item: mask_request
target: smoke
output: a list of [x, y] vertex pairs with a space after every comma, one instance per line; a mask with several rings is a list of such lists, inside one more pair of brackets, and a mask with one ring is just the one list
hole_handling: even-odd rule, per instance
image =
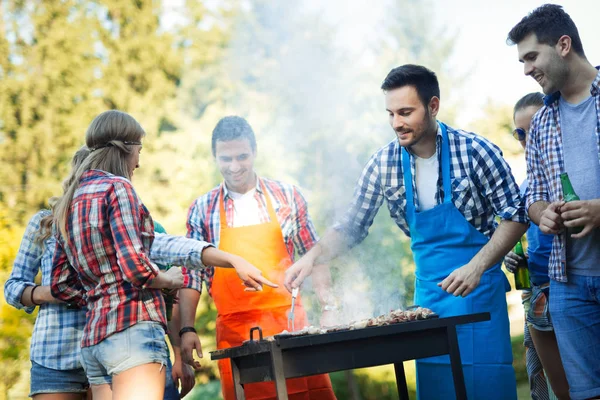
[[[373, 31], [363, 28], [381, 26], [383, 13], [373, 12], [373, 3], [364, 12], [341, 2], [316, 3], [256, 1], [247, 2], [235, 26], [225, 66], [235, 94], [228, 98], [228, 112], [246, 117], [253, 126], [257, 136], [259, 156], [256, 167], [260, 175], [299, 185], [308, 201], [310, 213], [319, 233], [323, 234], [345, 211], [350, 201], [355, 183], [370, 155], [395, 137], [387, 122], [383, 95], [379, 87], [387, 72], [396, 65], [388, 61], [377, 63], [381, 56], [371, 45], [375, 38], [360, 39]], [[333, 290], [342, 308], [341, 318], [343, 323], [384, 313], [405, 305], [405, 280], [412, 272], [412, 263], [405, 263], [406, 248], [402, 233], [391, 220], [384, 204], [367, 240], [346, 255], [331, 263], [334, 285]], [[301, 288], [311, 324], [318, 324], [320, 312], [309, 279]]]

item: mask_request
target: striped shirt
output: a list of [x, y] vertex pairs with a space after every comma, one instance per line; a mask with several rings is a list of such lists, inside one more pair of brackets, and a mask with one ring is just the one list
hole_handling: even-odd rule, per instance
[[[294, 259], [296, 251], [300, 256], [307, 252], [318, 240], [317, 234], [308, 212], [306, 201], [297, 187], [277, 181], [264, 178], [257, 179], [255, 198], [258, 204], [261, 223], [266, 223], [270, 221], [265, 196], [269, 195], [280, 225], [286, 247], [291, 258]], [[234, 226], [234, 203], [225, 185], [221, 184], [195, 200], [189, 209], [187, 223], [187, 236], [194, 239], [207, 241], [218, 246], [220, 238], [220, 202], [222, 189], [224, 194], [224, 204], [227, 224], [230, 228]], [[215, 268], [210, 267], [196, 272], [197, 277], [194, 285], [187, 285], [201, 292], [201, 282], [204, 281], [210, 295], [211, 286]], [[266, 188], [267, 193], [264, 193], [261, 181]]]
[[[539, 201], [552, 202], [559, 201], [563, 199], [560, 175], [564, 170], [564, 159], [559, 107], [560, 91], [550, 95], [546, 96], [544, 100], [545, 104], [535, 115], [532, 121], [526, 147], [527, 173], [529, 184], [529, 190], [526, 202], [528, 208], [534, 203]], [[549, 275], [551, 279], [562, 282], [567, 282], [566, 263], [566, 231], [554, 237], [549, 264]], [[591, 85], [590, 92], [595, 101], [597, 119], [596, 134], [598, 146], [599, 163], [600, 161], [600, 71]]]
[[[40, 306], [31, 340], [30, 353], [31, 360], [47, 368], [59, 370], [66, 370], [82, 368], [80, 360], [80, 348], [81, 336], [86, 319], [84, 309], [67, 309], [66, 304], [51, 304], [47, 303]], [[23, 309], [28, 313], [32, 313], [36, 307], [25, 307], [21, 302], [21, 297], [26, 287], [35, 285], [34, 280], [37, 274], [41, 271], [41, 285], [46, 286], [51, 285], [52, 261], [56, 240], [54, 236], [50, 236], [44, 243], [43, 247], [34, 241], [42, 219], [50, 214], [50, 210], [42, 210], [34, 215], [29, 222], [26, 229], [13, 265], [11, 274], [4, 287], [4, 293], [7, 303], [18, 309]]]
[[68, 243], [61, 236], [57, 242], [53, 262], [52, 295], [64, 301], [87, 304], [87, 322], [83, 331], [82, 347], [93, 346], [114, 333], [119, 332], [141, 321], [156, 321], [166, 327], [165, 306], [160, 290], [147, 287], [158, 273], [158, 268], [150, 259], [153, 242], [157, 245], [155, 262], [200, 267], [202, 250], [210, 244], [185, 240], [187, 248], [182, 253], [182, 258], [177, 260], [168, 257], [166, 250], [160, 248], [160, 243], [167, 247], [174, 240], [168, 235], [158, 235], [160, 239], [155, 240], [153, 223], [149, 213], [138, 197], [129, 180], [98, 170], [91, 170], [84, 173], [74, 195], [67, 221]]
[[[498, 215], [501, 219], [524, 223], [529, 222], [521, 199], [518, 186], [499, 148], [486, 139], [476, 134], [448, 127], [448, 133], [450, 156], [450, 172], [453, 203], [469, 223], [488, 238], [492, 236], [497, 224], [494, 217]], [[350, 208], [334, 228], [345, 233], [351, 245], [356, 245], [365, 239], [379, 209], [385, 199], [391, 217], [402, 231], [410, 237], [410, 233], [406, 217], [406, 199], [401, 158], [401, 147], [395, 138], [375, 153], [368, 161], [358, 181]], [[410, 158], [413, 179], [414, 207], [419, 212], [418, 192], [415, 180], [415, 157], [411, 153]], [[444, 194], [440, 169], [437, 183], [436, 204], [440, 204]], [[437, 154], [441, 170], [441, 128], [437, 129]]]

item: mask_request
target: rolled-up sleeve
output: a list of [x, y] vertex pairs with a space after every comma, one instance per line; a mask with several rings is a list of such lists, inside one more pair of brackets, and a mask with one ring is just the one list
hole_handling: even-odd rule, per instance
[[548, 193], [549, 184], [543, 171], [538, 145], [538, 126], [539, 124], [537, 116], [542, 114], [537, 114], [533, 120], [531, 125], [529, 134], [527, 138], [526, 153], [527, 168], [528, 188], [526, 199], [526, 209], [528, 210], [533, 203], [540, 201], [551, 202]]
[[291, 202], [292, 206], [292, 215], [294, 219], [292, 227], [292, 239], [295, 249], [300, 256], [304, 255], [307, 251], [311, 249], [318, 240], [316, 230], [313, 224], [308, 211], [307, 203], [300, 191], [294, 186], [292, 193], [293, 198]]
[[152, 263], [144, 250], [142, 241], [141, 220], [141, 204], [131, 185], [127, 182], [114, 182], [108, 197], [108, 212], [113, 242], [115, 247], [118, 264], [126, 281], [139, 288], [146, 288], [159, 271], [158, 267]]
[[[192, 240], [204, 242], [207, 237], [204, 227], [202, 214], [202, 209], [199, 204], [198, 199], [189, 207], [187, 222], [187, 237]], [[207, 287], [210, 286], [212, 274], [214, 270], [214, 266], [207, 266], [204, 269], [192, 270], [187, 271], [187, 276], [184, 283], [184, 287], [193, 289], [201, 293], [202, 291], [202, 282], [206, 282]]]
[[77, 273], [68, 261], [67, 257], [57, 239], [54, 252], [52, 273], [51, 286], [51, 292], [52, 296], [64, 302], [77, 304], [81, 307], [85, 306], [84, 290], [80, 281]]
[[383, 191], [381, 187], [378, 157], [379, 153], [375, 153], [371, 158], [366, 165], [359, 179], [355, 188], [353, 198], [349, 208], [339, 222], [334, 225], [334, 229], [345, 234], [350, 247], [357, 245], [365, 239], [376, 215], [384, 200]]
[[35, 240], [36, 233], [39, 229], [42, 218], [51, 213], [48, 211], [40, 211], [32, 217], [27, 226], [18, 251], [14, 261], [12, 270], [9, 279], [5, 282], [4, 289], [5, 298], [8, 304], [18, 309], [23, 309], [28, 313], [32, 313], [35, 307], [26, 307], [21, 303], [21, 299], [23, 292], [27, 287], [36, 285], [34, 280], [40, 269], [43, 250], [41, 245], [37, 244]]
[[184, 287], [194, 289], [201, 291], [202, 281], [200, 271], [207, 267], [202, 262], [202, 252], [208, 247], [215, 247], [211, 244], [201, 240], [190, 239], [185, 237], [156, 233], [150, 252], [150, 257], [152, 261], [160, 264], [170, 264], [185, 267], [183, 270], [184, 276]]
[[524, 206], [524, 202], [520, 194], [519, 188], [511, 171], [510, 167], [504, 158], [501, 151], [497, 146], [486, 140], [480, 139], [472, 142], [472, 150], [470, 159], [473, 164], [472, 169], [475, 173], [478, 181], [478, 185], [483, 192], [482, 194], [487, 198], [493, 208], [495, 215], [499, 216], [502, 220], [508, 220], [520, 223], [528, 223], [529, 220]]

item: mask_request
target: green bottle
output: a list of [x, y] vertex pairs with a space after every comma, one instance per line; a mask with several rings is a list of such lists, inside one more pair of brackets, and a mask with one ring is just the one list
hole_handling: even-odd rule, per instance
[[520, 239], [516, 244], [514, 248], [514, 253], [521, 257], [521, 261], [518, 264], [516, 269], [514, 273], [515, 285], [517, 290], [531, 289], [529, 274], [528, 269], [528, 263], [524, 253], [522, 243]]
[[[169, 322], [172, 318], [173, 306], [175, 300], [173, 295], [169, 294], [167, 290], [163, 289], [162, 291], [165, 303], [166, 309], [166, 316]], [[165, 234], [167, 233], [162, 225], [156, 221], [154, 221], [154, 228], [155, 232]], [[170, 269], [171, 265], [167, 265], [157, 264], [161, 270], [166, 271]]]
[[[563, 198], [565, 202], [576, 201], [580, 200], [579, 196], [575, 193], [567, 173], [561, 173], [560, 177], [561, 181], [563, 194]], [[577, 227], [568, 229], [572, 233], [578, 234], [582, 231], [583, 227]]]

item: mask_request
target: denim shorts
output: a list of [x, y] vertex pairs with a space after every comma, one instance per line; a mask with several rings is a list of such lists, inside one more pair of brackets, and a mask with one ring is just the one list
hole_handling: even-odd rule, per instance
[[82, 363], [91, 385], [112, 384], [112, 376], [141, 365], [152, 363], [162, 364], [160, 368], [167, 365], [168, 349], [165, 340], [165, 331], [161, 324], [156, 322], [142, 321], [122, 331], [111, 335], [95, 345], [82, 348], [81, 353]]
[[594, 276], [584, 276], [568, 274], [568, 282], [559, 282], [552, 280], [550, 286], [552, 294], [552, 301], [550, 308], [561, 358], [569, 385], [570, 397], [575, 400], [600, 397], [600, 277]]
[[85, 393], [89, 385], [85, 372], [82, 368], [67, 370], [56, 370], [45, 367], [31, 360], [32, 365], [30, 377], [31, 377], [30, 397], [39, 394], [64, 393]]
[[549, 302], [549, 283], [538, 286], [533, 284], [531, 290], [526, 290], [522, 291], [522, 303], [524, 308], [526, 321], [529, 327], [531, 327], [539, 331], [554, 331], [550, 315]]

